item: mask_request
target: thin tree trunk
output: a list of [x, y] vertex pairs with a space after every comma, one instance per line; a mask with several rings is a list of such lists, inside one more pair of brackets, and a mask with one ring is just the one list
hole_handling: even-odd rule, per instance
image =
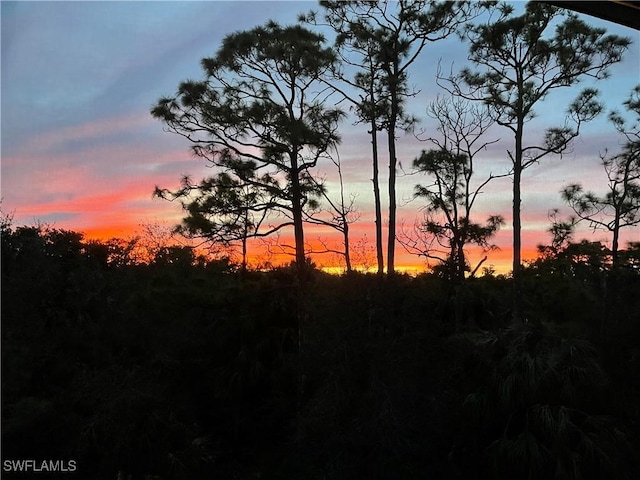
[[249, 223], [247, 210], [245, 211], [242, 241], [242, 258], [241, 273], [244, 275], [247, 269], [247, 253], [248, 231], [248, 223]]
[[241, 271], [244, 275], [247, 269], [247, 236], [245, 235], [242, 239], [242, 260]]
[[377, 273], [381, 276], [384, 272], [383, 240], [382, 233], [382, 222], [381, 199], [379, 183], [378, 149], [377, 138], [377, 129], [374, 116], [372, 112], [371, 129], [372, 155], [373, 157], [373, 186], [375, 209], [376, 252], [377, 258]]
[[300, 198], [294, 199], [293, 212], [294, 227], [295, 247], [295, 257], [298, 270], [304, 269], [306, 264], [305, 250], [303, 226], [302, 211]]
[[463, 284], [465, 277], [465, 269], [466, 265], [465, 263], [464, 244], [464, 240], [461, 238], [459, 238], [457, 248], [457, 260], [458, 264], [457, 269], [457, 277], [458, 283]]
[[349, 226], [345, 218], [343, 218], [344, 226], [344, 237], [345, 259], [347, 273], [352, 273], [352, 267], [350, 255], [349, 229]]
[[513, 318], [516, 322], [522, 320], [523, 299], [522, 294], [521, 261], [521, 188], [522, 164], [522, 126], [518, 125], [515, 141], [515, 157], [514, 166], [512, 214], [513, 218], [513, 273]]
[[611, 254], [612, 252], [612, 269], [615, 270], [617, 269], [619, 262], [618, 256], [619, 242], [619, 233], [620, 227], [619, 222], [620, 215], [617, 211], [613, 230], [612, 247]]
[[395, 137], [392, 127], [389, 130], [389, 153], [390, 157], [389, 162], [389, 179], [388, 183], [389, 201], [389, 215], [388, 236], [387, 271], [389, 275], [393, 275], [395, 272], [395, 246], [396, 206], [396, 191], [395, 187], [396, 179], [395, 171], [397, 162], [395, 148]]
[[302, 272], [306, 266], [304, 235], [303, 226], [302, 203], [302, 196], [299, 179], [299, 171], [297, 161], [297, 151], [294, 147], [293, 152], [290, 156], [291, 160], [291, 183], [292, 205], [292, 212], [294, 227], [295, 249], [295, 259], [298, 272]]
[[399, 96], [398, 92], [399, 70], [399, 63], [397, 39], [394, 48], [394, 59], [393, 70], [389, 79], [390, 107], [388, 126], [389, 173], [388, 185], [389, 199], [388, 251], [387, 268], [388, 275], [391, 276], [395, 274], [395, 252], [396, 230], [396, 170], [397, 164], [396, 141], [395, 137], [396, 131], [396, 126], [399, 114]]
[[391, 108], [388, 131], [389, 167], [388, 191], [389, 195], [389, 215], [387, 257], [387, 271], [388, 275], [393, 275], [395, 271], [396, 210], [396, 171], [397, 161], [396, 152], [395, 133], [397, 110], [397, 99], [394, 93], [391, 100]]

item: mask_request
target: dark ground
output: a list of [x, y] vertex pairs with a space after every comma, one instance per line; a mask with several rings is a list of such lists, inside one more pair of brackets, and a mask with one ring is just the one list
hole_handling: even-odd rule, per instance
[[[536, 262], [525, 270], [526, 322], [511, 322], [511, 279], [487, 274], [456, 287], [437, 274], [389, 279], [359, 274], [336, 277], [313, 271], [307, 284], [300, 285], [293, 267], [242, 274], [224, 261], [194, 264], [191, 253], [170, 248], [148, 265], [131, 264], [117, 247], [86, 241], [73, 232], [24, 228], [2, 230], [2, 444], [3, 478], [118, 478], [201, 479], [413, 479], [629, 479], [640, 478], [640, 268], [631, 255], [618, 273], [606, 269], [606, 259], [592, 255], [557, 256]], [[74, 473], [9, 473], [6, 459], [74, 460]]]

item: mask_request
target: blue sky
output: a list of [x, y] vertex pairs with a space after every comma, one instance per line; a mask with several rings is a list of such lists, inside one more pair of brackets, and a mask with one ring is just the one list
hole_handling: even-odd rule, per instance
[[[128, 235], [139, 223], [178, 221], [181, 215], [178, 205], [150, 198], [155, 185], [174, 188], [184, 173], [198, 178], [211, 173], [201, 161], [191, 157], [184, 139], [164, 132], [161, 123], [150, 117], [149, 110], [161, 96], [173, 94], [181, 80], [201, 78], [200, 59], [214, 54], [225, 35], [275, 19], [282, 24], [293, 23], [299, 13], [318, 8], [316, 2], [15, 2], [1, 1], [1, 87], [2, 211], [13, 212], [16, 224], [53, 223], [56, 227], [81, 230], [95, 236]], [[581, 181], [595, 190], [604, 186], [597, 152], [616, 149], [618, 138], [604, 116], [586, 127], [583, 135], [563, 159], [549, 158], [525, 172], [523, 210], [528, 248], [548, 239], [544, 233], [548, 209], [562, 206], [558, 192], [567, 182]], [[342, 127], [343, 143], [341, 150], [348, 190], [357, 193], [361, 219], [355, 232], [373, 238], [368, 137], [364, 129], [347, 120]], [[421, 93], [409, 102], [411, 110], [424, 120], [427, 103], [439, 92], [434, 76], [438, 59], [457, 70], [465, 64], [466, 48], [457, 38], [430, 45], [412, 70], [410, 82]], [[612, 33], [631, 37], [634, 43], [622, 63], [611, 68], [612, 78], [597, 84], [608, 109], [618, 108], [640, 78], [640, 32], [585, 16], [592, 25], [604, 26]], [[577, 88], [549, 96], [530, 127], [532, 141], [546, 126], [558, 121]], [[510, 220], [510, 178], [492, 183], [478, 206], [479, 215], [502, 212]], [[506, 131], [496, 130], [495, 137], [503, 140], [483, 155], [481, 171], [506, 171], [505, 152], [510, 140]], [[407, 203], [418, 177], [411, 176], [399, 179], [399, 196], [404, 205], [397, 215], [411, 225], [420, 207], [415, 202]], [[400, 138], [399, 159], [406, 168], [425, 145], [408, 135]], [[507, 250], [511, 234], [507, 226], [497, 239]], [[637, 229], [627, 233], [627, 239], [640, 240]], [[398, 264], [417, 262], [406, 255]], [[381, 170], [386, 171], [386, 158], [382, 157]], [[431, 129], [434, 124], [424, 121], [423, 126]]]

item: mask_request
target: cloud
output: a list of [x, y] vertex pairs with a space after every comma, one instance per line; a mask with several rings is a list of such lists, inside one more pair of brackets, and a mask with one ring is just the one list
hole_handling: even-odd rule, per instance
[[138, 226], [141, 221], [146, 218], [158, 218], [171, 219], [177, 222], [179, 217], [176, 205], [157, 199], [152, 199], [146, 183], [129, 182], [116, 189], [104, 191], [92, 194], [88, 193], [75, 195], [69, 199], [61, 199], [45, 202], [20, 205], [15, 211], [16, 222], [31, 220], [46, 222], [55, 222], [56, 227], [95, 232], [120, 229], [124, 233], [129, 233]]
[[[3, 155], [3, 193], [5, 208], [15, 209], [16, 221], [28, 221], [34, 218], [48, 219], [57, 214], [56, 220], [70, 226], [71, 214], [78, 225], [85, 225], [90, 215], [106, 222], [106, 212], [115, 212], [122, 217], [159, 212], [180, 211], [176, 204], [169, 209], [150, 198], [156, 184], [164, 187], [177, 184], [181, 175], [188, 173], [196, 174], [205, 169], [202, 163], [193, 159], [184, 145], [176, 146], [169, 136], [163, 137], [163, 141], [151, 141], [155, 134], [150, 127], [153, 121], [137, 115], [105, 118], [86, 123], [53, 129], [27, 142], [11, 155]], [[139, 209], [132, 209], [141, 203], [145, 205]]]

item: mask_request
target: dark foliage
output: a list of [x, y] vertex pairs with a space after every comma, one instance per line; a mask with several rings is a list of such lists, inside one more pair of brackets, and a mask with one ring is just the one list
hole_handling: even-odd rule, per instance
[[[339, 278], [316, 271], [302, 284], [291, 267], [264, 272], [239, 272], [226, 262], [197, 262], [184, 250], [162, 250], [148, 264], [114, 261], [114, 243], [87, 242], [75, 231], [2, 226], [2, 458], [76, 460], [75, 478], [115, 479], [119, 476], [168, 479], [231, 478], [305, 479], [408, 478], [638, 478], [640, 402], [640, 308], [637, 248], [623, 251], [628, 267], [611, 273], [600, 251], [577, 245], [543, 257], [525, 270], [527, 323], [511, 324], [510, 278], [487, 275], [454, 286], [438, 275], [380, 277], [353, 273]], [[462, 317], [454, 332], [452, 321]]]

